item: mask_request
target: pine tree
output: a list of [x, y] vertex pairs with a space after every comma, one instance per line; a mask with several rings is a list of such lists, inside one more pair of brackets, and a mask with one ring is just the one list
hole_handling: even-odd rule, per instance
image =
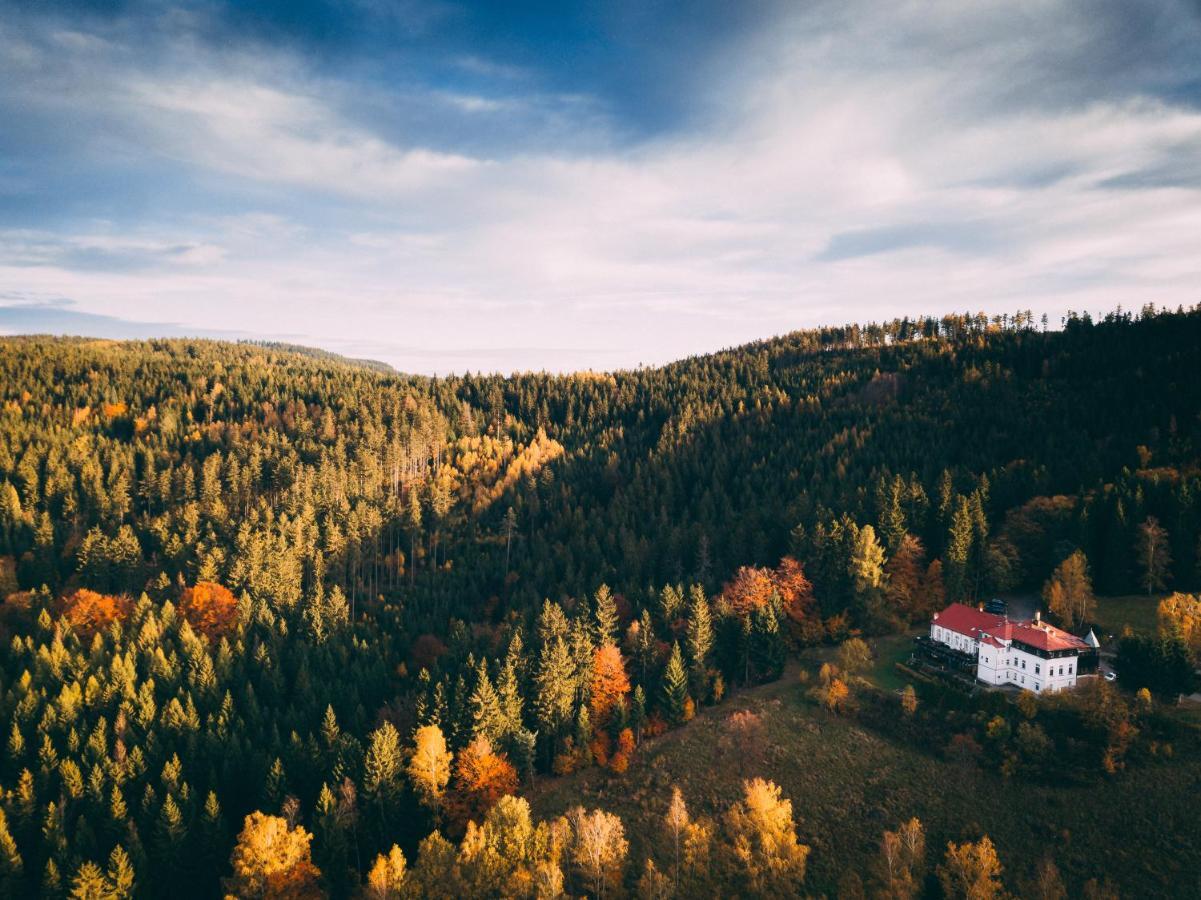
[[490, 679], [485, 661], [481, 659], [476, 668], [476, 683], [470, 698], [472, 717], [472, 737], [484, 737], [491, 743], [497, 743], [507, 733], [507, 719], [500, 700]]
[[0, 893], [8, 897], [18, 896], [20, 892], [19, 886], [24, 873], [24, 863], [8, 824], [7, 818], [4, 811], [0, 808]]
[[541, 734], [547, 742], [548, 752], [553, 754], [557, 740], [566, 724], [571, 720], [574, 703], [573, 669], [569, 653], [563, 639], [556, 637], [550, 644], [543, 646], [535, 676], [535, 713]]
[[969, 568], [973, 544], [973, 525], [970, 506], [966, 497], [959, 496], [952, 515], [948, 535], [944, 569], [944, 576], [947, 594], [952, 601], [961, 601], [969, 599], [970, 577]]
[[277, 756], [272, 763], [264, 783], [263, 796], [265, 807], [274, 812], [278, 812], [288, 792], [288, 788], [286, 776], [281, 759]]
[[398, 733], [391, 723], [385, 722], [371, 734], [369, 745], [364, 761], [363, 790], [367, 798], [375, 803], [382, 824], [386, 827], [390, 819], [390, 812], [399, 794], [402, 757]]
[[661, 688], [665, 715], [671, 724], [679, 724], [685, 721], [690, 700], [688, 693], [688, 679], [678, 641], [673, 647], [670, 657], [662, 677]]
[[121, 845], [117, 844], [113, 849], [110, 855], [106, 872], [107, 880], [111, 889], [110, 897], [114, 900], [132, 900], [136, 889], [136, 873], [129, 856]]
[[709, 603], [700, 585], [693, 585], [689, 593], [689, 611], [686, 636], [692, 690], [698, 698], [705, 698], [708, 694], [708, 660], [714, 644], [714, 636]]
[[660, 618], [665, 627], [671, 628], [683, 609], [684, 601], [680, 588], [669, 584], [664, 586], [659, 595], [659, 608]]
[[609, 588], [607, 584], [602, 584], [597, 590], [594, 596], [594, 609], [596, 642], [601, 645], [615, 642], [619, 624], [616, 605]]
[[907, 531], [907, 525], [904, 501], [906, 494], [906, 486], [904, 480], [898, 475], [894, 475], [892, 479], [886, 481], [882, 479], [877, 489], [877, 506], [879, 510], [879, 529], [889, 552], [895, 553]]
[[635, 736], [636, 741], [641, 741], [642, 733], [647, 721], [647, 705], [645, 692], [640, 684], [634, 688], [631, 705], [630, 724]]

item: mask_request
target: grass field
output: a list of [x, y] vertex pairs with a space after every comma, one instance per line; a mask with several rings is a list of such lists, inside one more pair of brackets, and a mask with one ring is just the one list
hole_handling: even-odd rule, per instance
[[1097, 635], [1105, 643], [1109, 634], [1119, 637], [1126, 626], [1139, 633], [1154, 634], [1157, 629], [1157, 608], [1162, 595], [1138, 595], [1097, 597], [1097, 625], [1106, 633]]
[[[940, 858], [948, 840], [976, 839], [987, 832], [997, 845], [1010, 889], [1017, 889], [1044, 854], [1053, 853], [1074, 896], [1086, 879], [1108, 874], [1120, 885], [1122, 897], [1201, 896], [1201, 861], [1195, 801], [1201, 786], [1201, 760], [1178, 758], [1082, 787], [1049, 786], [1006, 779], [966, 763], [950, 763], [887, 739], [810, 705], [793, 669], [780, 682], [734, 695], [720, 707], [704, 710], [692, 723], [643, 746], [624, 777], [593, 769], [566, 778], [541, 780], [530, 799], [541, 816], [557, 815], [579, 802], [619, 813], [627, 825], [633, 863], [638, 866], [658, 834], [672, 784], [679, 784], [693, 813], [717, 814], [738, 796], [742, 779], [758, 775], [775, 780], [792, 801], [799, 834], [813, 849], [806, 887], [815, 894], [834, 896], [840, 873], [852, 868], [865, 876], [877, 853], [882, 831], [915, 814], [926, 826], [932, 862]], [[878, 655], [876, 676], [883, 684], [893, 677], [881, 668], [902, 646], [890, 640]], [[740, 728], [730, 718], [737, 711], [750, 711], [755, 725]]]

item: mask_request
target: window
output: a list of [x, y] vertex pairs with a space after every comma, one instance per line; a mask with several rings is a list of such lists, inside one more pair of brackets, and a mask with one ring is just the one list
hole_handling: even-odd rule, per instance
[[1068, 673], [1069, 675], [1073, 674], [1073, 668], [1072, 664], [1068, 664]]
[[1035, 674], [1040, 674], [1040, 665], [1036, 663], [1034, 669], [1035, 667]]

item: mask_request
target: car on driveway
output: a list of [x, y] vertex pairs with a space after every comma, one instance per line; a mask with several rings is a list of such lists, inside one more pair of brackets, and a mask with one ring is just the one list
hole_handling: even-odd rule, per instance
[[1113, 682], [1117, 680], [1117, 674], [1112, 671], [1106, 671], [1103, 675], [1104, 679], [1108, 682]]

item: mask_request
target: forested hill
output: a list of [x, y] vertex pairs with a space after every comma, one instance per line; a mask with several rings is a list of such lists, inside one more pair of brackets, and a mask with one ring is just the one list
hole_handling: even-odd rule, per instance
[[[324, 890], [344, 895], [366, 874], [367, 862], [396, 842], [409, 853], [435, 823], [458, 834], [496, 798], [457, 770], [432, 788], [401, 770], [415, 728], [434, 728], [456, 758], [515, 778], [628, 756], [645, 734], [682, 721], [735, 685], [776, 677], [791, 647], [902, 628], [940, 602], [1041, 585], [1062, 560], [1082, 550], [1099, 592], [1196, 588], [1201, 517], [1201, 311], [1071, 318], [1062, 331], [1046, 331], [1029, 316], [928, 318], [799, 333], [673, 364], [610, 374], [412, 377], [271, 344], [0, 338], [0, 597], [6, 652], [0, 660], [0, 726], [11, 732], [0, 768], [0, 850], [9, 887], [64, 891], [85, 863], [127, 853], [145, 894], [170, 872], [179, 891], [211, 895], [248, 811], [281, 812], [317, 833], [312, 851]], [[1165, 551], [1145, 560], [1148, 535]]]

